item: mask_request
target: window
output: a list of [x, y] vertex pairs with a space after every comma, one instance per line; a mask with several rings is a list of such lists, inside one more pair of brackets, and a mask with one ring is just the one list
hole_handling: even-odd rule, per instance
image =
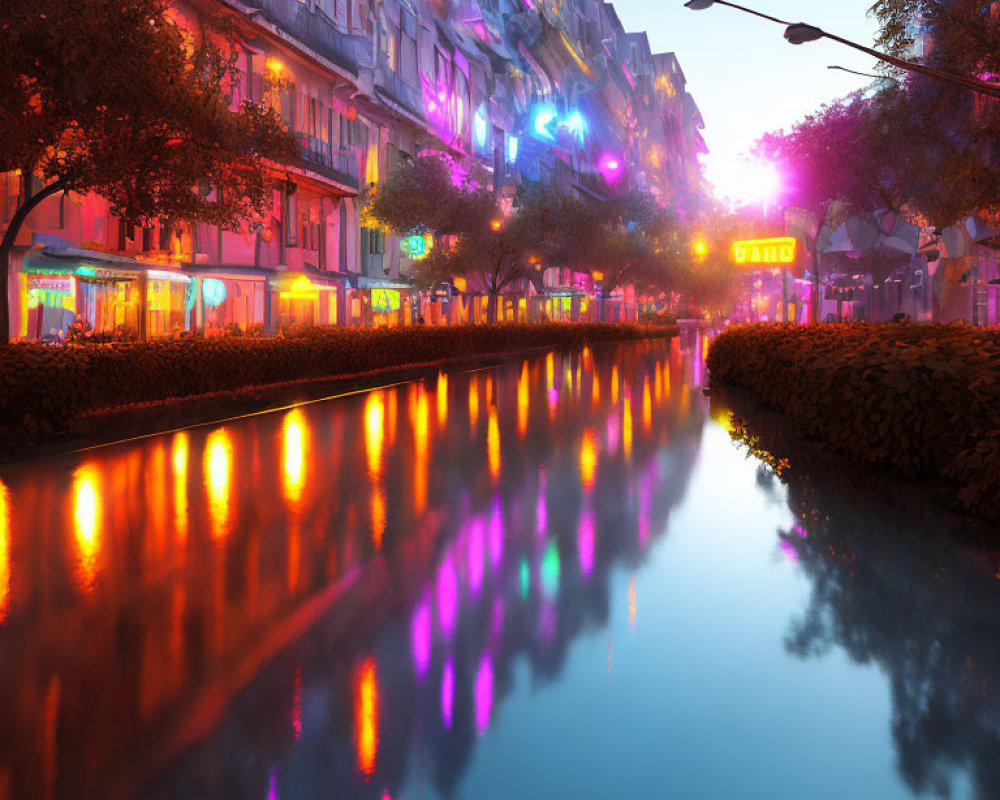
[[417, 59], [416, 30], [415, 15], [402, 8], [401, 13], [400, 48], [400, 59], [399, 70], [404, 80], [412, 85], [416, 85], [418, 76]]
[[384, 50], [387, 64], [390, 70], [394, 71], [398, 71], [399, 67], [398, 57], [399, 55], [398, 51], [399, 29], [389, 25], [384, 28], [385, 42]]

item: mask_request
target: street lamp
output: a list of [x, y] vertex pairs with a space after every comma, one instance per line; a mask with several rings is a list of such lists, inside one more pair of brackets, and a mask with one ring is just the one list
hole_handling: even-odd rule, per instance
[[716, 4], [726, 6], [785, 26], [785, 38], [789, 43], [797, 45], [825, 38], [852, 48], [905, 71], [913, 72], [961, 87], [989, 97], [1000, 98], [1000, 86], [978, 79], [946, 72], [891, 56], [827, 32], [815, 26], [804, 23], [791, 23], [780, 19], [725, 0], [689, 0], [684, 5], [691, 10], [705, 10]]

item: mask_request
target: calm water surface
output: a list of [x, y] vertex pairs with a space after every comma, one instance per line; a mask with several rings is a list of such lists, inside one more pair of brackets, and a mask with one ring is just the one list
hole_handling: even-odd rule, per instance
[[726, 410], [704, 397], [703, 340], [696, 338], [539, 357], [490, 370], [461, 373], [82, 453], [0, 466], [0, 798], [302, 800], [314, 798], [686, 798], [902, 798], [949, 793], [954, 798], [1000, 798], [1000, 585], [990, 569], [946, 539], [919, 503], [900, 502], [875, 488], [783, 485], [729, 440]]

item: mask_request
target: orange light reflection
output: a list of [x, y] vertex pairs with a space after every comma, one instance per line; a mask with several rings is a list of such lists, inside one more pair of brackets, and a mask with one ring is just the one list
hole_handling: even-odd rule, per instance
[[425, 388], [422, 384], [417, 384], [415, 394], [411, 394], [410, 414], [411, 418], [411, 425], [414, 435], [414, 471], [413, 476], [414, 506], [416, 513], [421, 513], [426, 507], [428, 487], [429, 451], [429, 430], [430, 426], [429, 411], [429, 404]]
[[438, 427], [442, 428], [446, 425], [448, 408], [448, 377], [444, 372], [439, 373], [437, 387], [437, 415]]
[[529, 391], [529, 375], [527, 362], [523, 362], [522, 369], [518, 381], [517, 389], [518, 399], [518, 433], [521, 438], [525, 437], [527, 432], [530, 402]]
[[355, 718], [357, 745], [358, 769], [369, 778], [373, 775], [376, 763], [379, 740], [378, 715], [379, 709], [379, 693], [377, 681], [376, 664], [374, 657], [369, 657], [361, 666], [358, 672], [355, 687]]
[[178, 543], [183, 543], [187, 540], [188, 526], [188, 509], [187, 486], [189, 451], [189, 437], [187, 432], [181, 431], [174, 435], [172, 447], [171, 462], [173, 477], [174, 507], [174, 525]]
[[623, 432], [622, 430], [624, 452], [626, 459], [630, 461], [632, 456], [633, 422], [630, 393], [627, 386], [624, 394], [623, 417]]
[[10, 525], [11, 511], [9, 490], [4, 483], [0, 480], [0, 625], [5, 621], [8, 613], [11, 571], [10, 558]]
[[217, 541], [225, 538], [228, 532], [230, 512], [230, 494], [233, 457], [233, 445], [228, 429], [220, 428], [207, 436], [204, 457], [204, 480], [207, 489], [212, 538]]
[[74, 535], [78, 552], [78, 583], [81, 590], [88, 593], [94, 591], [97, 572], [97, 558], [100, 548], [102, 512], [101, 499], [99, 491], [99, 474], [96, 466], [92, 464], [83, 464], [73, 474], [73, 511]]
[[301, 408], [294, 408], [285, 415], [282, 426], [282, 484], [284, 496], [291, 511], [297, 510], [300, 505], [306, 477], [306, 418]]
[[468, 398], [470, 421], [470, 430], [474, 431], [478, 422], [479, 408], [479, 385], [477, 376], [471, 376], [469, 383], [469, 394]]
[[611, 400], [612, 404], [617, 404], [619, 401], [619, 374], [617, 365], [613, 366], [611, 381]]
[[590, 492], [595, 484], [598, 462], [598, 449], [594, 429], [588, 428], [584, 432], [580, 447], [579, 464], [581, 482], [585, 491]]
[[652, 399], [648, 377], [644, 377], [643, 386], [642, 424], [644, 434], [650, 434], [652, 426]]
[[501, 460], [497, 413], [495, 407], [490, 407], [489, 416], [487, 446], [490, 475], [495, 485], [498, 480], [501, 466]]
[[381, 390], [369, 394], [365, 406], [365, 441], [369, 473], [372, 479], [376, 480], [381, 474], [381, 464], [385, 417], [384, 399]]

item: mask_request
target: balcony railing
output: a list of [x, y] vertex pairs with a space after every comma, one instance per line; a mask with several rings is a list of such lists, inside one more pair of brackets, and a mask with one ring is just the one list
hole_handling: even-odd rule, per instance
[[310, 135], [302, 134], [299, 138], [303, 161], [312, 169], [318, 173], [354, 190], [360, 189], [358, 155], [356, 149], [340, 148]]
[[356, 74], [359, 68], [358, 47], [370, 47], [370, 42], [363, 37], [346, 34], [337, 29], [332, 19], [317, 7], [310, 11], [306, 4], [289, 0], [242, 0], [246, 5], [260, 10], [265, 19], [332, 62]]

